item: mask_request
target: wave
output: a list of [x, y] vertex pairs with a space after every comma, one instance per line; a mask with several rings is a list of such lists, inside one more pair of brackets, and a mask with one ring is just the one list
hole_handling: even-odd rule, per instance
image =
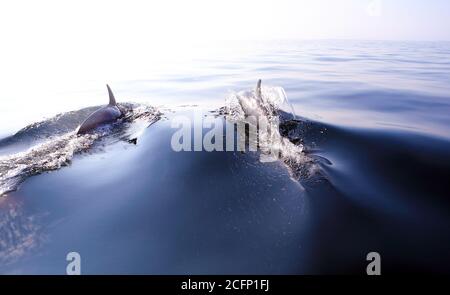
[[29, 125], [21, 130], [11, 137], [2, 141], [0, 147], [24, 141], [31, 143], [31, 147], [23, 151], [0, 157], [0, 196], [17, 189], [20, 184], [28, 177], [45, 172], [59, 169], [70, 164], [74, 155], [90, 149], [97, 140], [109, 138], [116, 141], [123, 140], [136, 143], [138, 135], [146, 128], [160, 119], [162, 115], [156, 108], [141, 104], [123, 103], [118, 105], [124, 110], [125, 115], [118, 121], [112, 124], [101, 126], [90, 133], [82, 135], [76, 134], [76, 127], [97, 107], [61, 114], [47, 120]]

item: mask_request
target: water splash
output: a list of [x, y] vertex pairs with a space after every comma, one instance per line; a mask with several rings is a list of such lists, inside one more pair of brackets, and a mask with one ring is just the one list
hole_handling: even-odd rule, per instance
[[78, 136], [75, 129], [85, 116], [87, 109], [58, 115], [42, 122], [32, 124], [21, 130], [7, 141], [13, 142], [20, 140], [28, 140], [36, 142], [33, 146], [24, 151], [0, 157], [0, 196], [17, 189], [20, 184], [28, 177], [45, 172], [59, 169], [70, 164], [74, 155], [87, 150], [99, 139], [108, 137], [120, 140], [130, 140], [135, 143], [140, 133], [150, 125], [160, 119], [161, 114], [157, 109], [150, 106], [126, 103], [120, 105], [125, 115], [116, 123], [102, 126], [90, 133]]
[[256, 94], [256, 90], [236, 92], [230, 94], [226, 101], [226, 105], [220, 112], [226, 116], [227, 120], [244, 123], [254, 127], [248, 130], [256, 130], [258, 136], [249, 136], [249, 134], [238, 134], [238, 136], [243, 136], [249, 139], [258, 140], [253, 144], [259, 147], [261, 162], [270, 162], [280, 160], [288, 166], [292, 176], [297, 179], [314, 174], [317, 170], [313, 158], [308, 156], [305, 152], [304, 146], [295, 129], [300, 127], [301, 123], [297, 120], [292, 106], [289, 102], [283, 87], [261, 87], [261, 95]]

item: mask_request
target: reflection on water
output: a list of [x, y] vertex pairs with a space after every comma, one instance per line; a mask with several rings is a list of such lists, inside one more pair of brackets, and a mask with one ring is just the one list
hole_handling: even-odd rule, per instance
[[[446, 42], [321, 41], [279, 41], [275, 42], [228, 42], [209, 46], [208, 58], [193, 55], [175, 66], [167, 66], [163, 72], [155, 72], [153, 68], [140, 69], [141, 76], [113, 82], [119, 101], [123, 98], [127, 101], [144, 102], [154, 106], [165, 105], [199, 104], [214, 108], [221, 107], [229, 91], [252, 88], [257, 79], [263, 79], [267, 85], [280, 86], [285, 89], [298, 115], [331, 123], [365, 127], [376, 127], [380, 122], [410, 126], [420, 132], [436, 134], [448, 138], [449, 110], [450, 43]], [[104, 84], [109, 81], [98, 81], [78, 82], [71, 89], [69, 85], [56, 96], [46, 97], [45, 93], [32, 99], [40, 101], [31, 109], [25, 108], [31, 97], [22, 97], [14, 100], [4, 99], [2, 107], [7, 110], [0, 126], [0, 134], [10, 134], [28, 124], [37, 121], [44, 116], [50, 117], [59, 112], [65, 112], [105, 103]]]
[[[75, 154], [70, 167], [27, 179], [19, 189], [0, 201], [0, 273], [64, 273], [67, 252], [78, 251], [83, 259], [83, 273], [197, 274], [262, 273], [268, 274], [363, 273], [366, 266], [365, 255], [374, 250], [381, 254], [384, 273], [409, 272], [450, 273], [450, 204], [448, 199], [450, 170], [450, 85], [450, 43], [325, 41], [286, 42], [255, 44], [254, 50], [240, 50], [240, 44], [225, 44], [234, 47], [236, 55], [218, 54], [215, 58], [197, 59], [174, 71], [140, 80], [119, 81], [113, 84], [117, 94], [127, 94], [131, 101], [163, 107], [194, 105], [211, 112], [227, 105], [226, 98], [234, 97], [243, 111], [253, 104], [255, 82], [261, 77], [267, 90], [283, 87], [297, 117], [292, 118], [289, 103], [277, 106], [277, 116], [266, 118], [280, 121], [279, 136], [286, 140], [281, 148], [288, 155], [279, 162], [262, 161], [259, 152], [175, 152], [169, 147], [173, 133], [169, 123], [177, 113], [192, 116], [196, 107], [176, 108], [166, 114], [168, 121], [153, 117], [150, 128], [146, 122], [117, 129], [88, 154]], [[12, 159], [32, 146], [68, 132], [74, 121], [62, 119], [64, 115], [44, 125], [36, 124], [0, 142], [0, 159]], [[80, 84], [78, 109], [92, 105], [90, 87]], [[12, 122], [1, 126], [9, 135], [26, 125], [18, 116], [6, 116]], [[43, 101], [33, 112], [45, 114], [53, 107], [53, 101]], [[309, 167], [315, 167], [318, 177], [305, 177]], [[246, 116], [239, 112], [234, 120], [247, 120]], [[137, 144], [128, 143], [137, 133]]]
[[0, 265], [8, 265], [18, 260], [40, 245], [45, 241], [45, 237], [41, 234], [42, 229], [41, 220], [44, 215], [40, 214], [29, 215], [24, 211], [22, 202], [16, 198], [0, 198]]

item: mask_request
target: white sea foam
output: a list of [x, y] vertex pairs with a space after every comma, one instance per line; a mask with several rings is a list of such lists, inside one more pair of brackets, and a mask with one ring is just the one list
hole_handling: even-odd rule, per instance
[[[123, 104], [125, 115], [120, 122], [121, 128], [114, 128], [114, 126], [108, 126], [104, 128], [99, 128], [92, 133], [81, 135], [77, 135], [75, 130], [61, 134], [56, 133], [57, 135], [51, 137], [34, 145], [27, 150], [13, 154], [0, 157], [0, 196], [8, 192], [16, 190], [19, 184], [28, 177], [48, 171], [59, 169], [64, 166], [69, 165], [74, 155], [80, 152], [88, 150], [94, 143], [98, 139], [107, 136], [116, 136], [122, 139], [132, 139], [126, 137], [128, 134], [127, 129], [133, 130], [129, 135], [136, 136], [137, 132], [133, 127], [135, 122], [144, 122], [143, 129], [160, 118], [160, 113], [153, 107], [142, 105]], [[33, 124], [19, 132], [21, 136], [36, 133], [36, 129], [59, 120], [61, 115], [54, 117], [43, 122]], [[71, 114], [76, 114], [76, 112], [71, 112]], [[38, 132], [43, 132], [43, 130], [38, 130]]]

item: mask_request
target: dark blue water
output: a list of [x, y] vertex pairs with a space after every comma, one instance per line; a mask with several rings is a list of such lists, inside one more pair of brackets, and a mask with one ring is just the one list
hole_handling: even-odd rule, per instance
[[[450, 273], [450, 255], [450, 133], [450, 64], [448, 43], [403, 43], [336, 41], [305, 41], [264, 45], [193, 62], [192, 68], [147, 80], [117, 82], [118, 93], [131, 93], [125, 101], [145, 102], [159, 107], [162, 117], [131, 117], [127, 124], [99, 130], [99, 138], [74, 139], [70, 134], [91, 109], [74, 112], [30, 126], [15, 135], [5, 137], [0, 143], [0, 158], [3, 186], [12, 174], [19, 175], [11, 185], [16, 189], [0, 199], [0, 273], [65, 273], [67, 252], [78, 251], [82, 258], [82, 273], [209, 274], [239, 273], [292, 274], [365, 273], [367, 252], [375, 251], [381, 253], [383, 273], [418, 272]], [[302, 160], [294, 163], [285, 159], [272, 162], [261, 162], [260, 152], [174, 152], [170, 144], [174, 130], [170, 125], [176, 116], [192, 117], [200, 108], [206, 114], [228, 104], [231, 91], [252, 90], [258, 78], [263, 78], [263, 85], [284, 87], [297, 119], [292, 121], [285, 103], [277, 115], [281, 118], [280, 133], [294, 145], [303, 147], [299, 155]], [[128, 141], [138, 137], [136, 145]], [[29, 152], [38, 145], [38, 153]]]

